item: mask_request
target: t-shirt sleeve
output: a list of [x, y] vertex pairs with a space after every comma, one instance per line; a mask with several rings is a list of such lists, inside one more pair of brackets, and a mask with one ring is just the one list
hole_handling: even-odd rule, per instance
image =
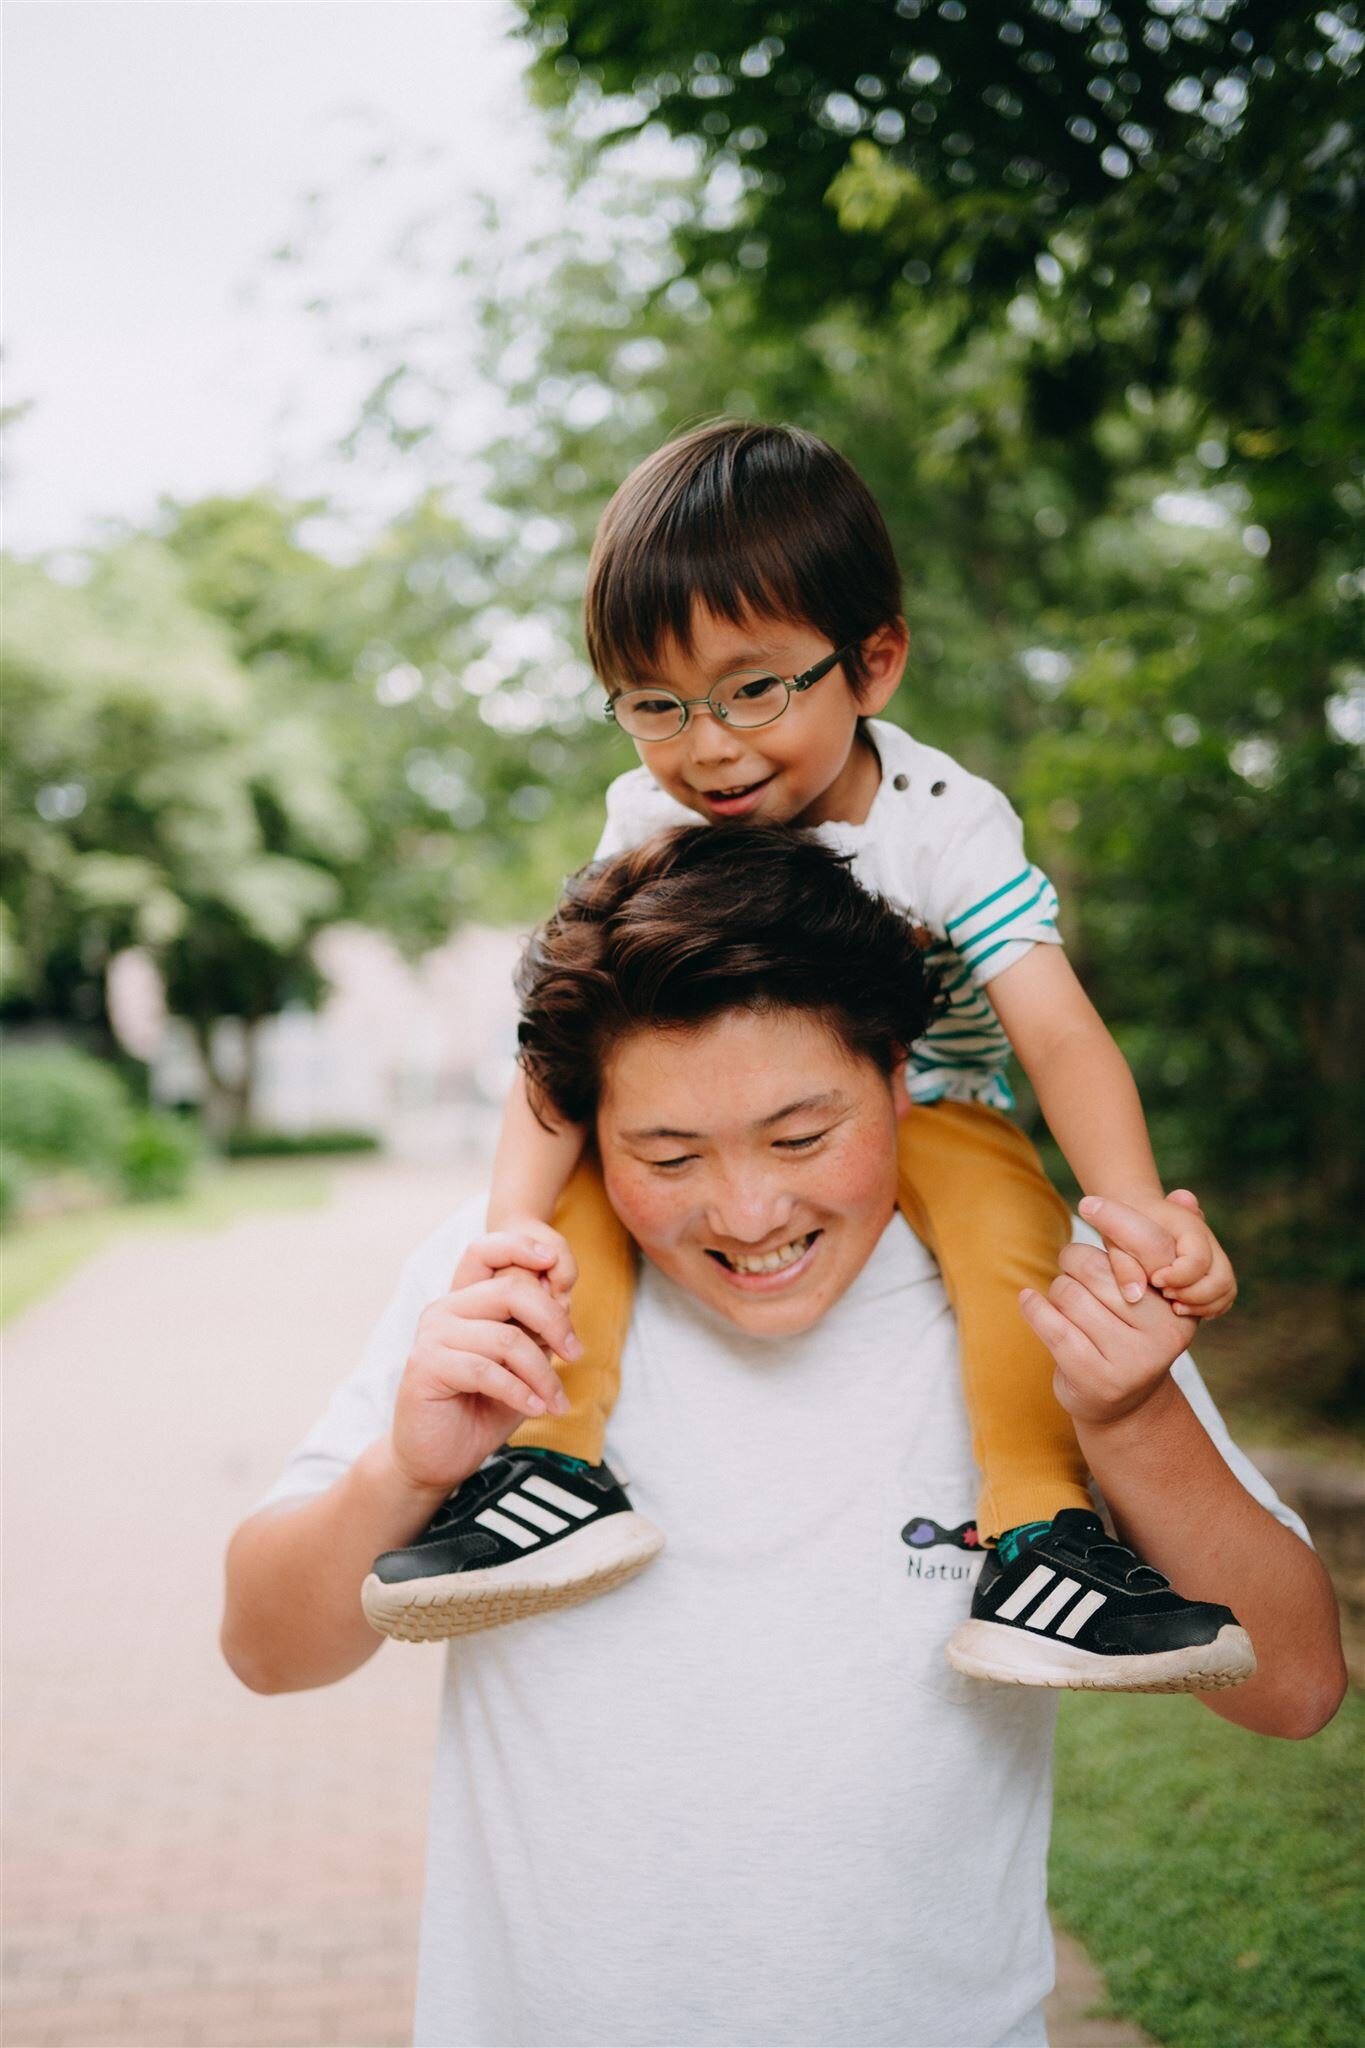
[[1233, 1440], [1190, 1355], [1186, 1353], [1172, 1366], [1172, 1377], [1181, 1388], [1191, 1408], [1222, 1457], [1247, 1492], [1279, 1522], [1311, 1546], [1311, 1538], [1301, 1518], [1278, 1497], [1270, 1483]]
[[606, 815], [601, 835], [593, 857], [594, 861], [606, 861], [631, 848], [637, 841], [630, 831], [622, 805], [612, 803], [614, 785], [608, 790]]
[[423, 1309], [449, 1289], [450, 1278], [464, 1250], [482, 1227], [483, 1197], [463, 1206], [407, 1261], [394, 1294], [372, 1332], [358, 1367], [337, 1388], [325, 1410], [291, 1453], [281, 1474], [254, 1510], [302, 1502], [324, 1493], [390, 1426], [397, 1390]]
[[986, 782], [972, 777], [952, 817], [944, 820], [949, 832], [934, 868], [929, 901], [923, 913], [930, 927], [949, 941], [978, 987], [987, 984], [1037, 944], [1062, 944], [1057, 925], [1058, 901], [1050, 879], [1026, 857], [1021, 821], [1003, 795]]

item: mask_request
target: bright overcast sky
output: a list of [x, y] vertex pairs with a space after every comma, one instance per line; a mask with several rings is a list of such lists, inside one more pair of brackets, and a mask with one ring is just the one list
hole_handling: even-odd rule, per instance
[[[515, 14], [505, 0], [6, 0], [4, 103], [6, 403], [33, 405], [11, 437], [5, 543], [22, 554], [94, 538], [103, 519], [146, 519], [162, 493], [186, 497], [306, 476], [308, 448], [350, 425], [354, 392], [321, 362], [318, 329], [271, 294], [266, 254], [288, 236], [303, 193], [342, 182], [377, 138], [396, 138], [405, 150], [429, 143], [451, 205], [481, 189], [525, 197], [537, 138], [519, 79], [526, 51], [508, 35]], [[264, 301], [243, 305], [242, 286], [266, 278]], [[402, 210], [399, 190], [377, 202]]]

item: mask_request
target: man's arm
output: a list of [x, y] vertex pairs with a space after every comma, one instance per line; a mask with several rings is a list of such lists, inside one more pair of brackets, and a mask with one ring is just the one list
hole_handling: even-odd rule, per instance
[[[1105, 1255], [1091, 1246], [1071, 1245], [1062, 1253], [1062, 1272], [1045, 1298], [1028, 1290], [1022, 1298], [1023, 1313], [1057, 1361], [1057, 1396], [1073, 1415], [1081, 1447], [1122, 1538], [1168, 1577], [1183, 1597], [1229, 1605], [1250, 1635], [1257, 1657], [1257, 1676], [1238, 1688], [1202, 1696], [1215, 1713], [1254, 1732], [1291, 1737], [1310, 1736], [1331, 1720], [1347, 1684], [1334, 1595], [1326, 1572], [1312, 1550], [1257, 1503], [1240, 1484], [1170, 1376], [1170, 1366], [1184, 1349], [1189, 1327], [1153, 1289], [1136, 1305], [1124, 1301]], [[1146, 1265], [1162, 1259], [1158, 1226], [1118, 1202], [1083, 1203], [1083, 1212], [1106, 1237]]]
[[405, 1546], [420, 1533], [450, 1489], [415, 1488], [393, 1464], [391, 1438], [377, 1440], [324, 1494], [298, 1505], [284, 1503], [264, 1509], [241, 1524], [229, 1546], [226, 1565], [227, 1591], [220, 1646], [231, 1669], [253, 1691], [268, 1693], [307, 1689], [332, 1683], [360, 1667], [384, 1640], [369, 1627], [360, 1605], [360, 1587], [375, 1557], [383, 1550]]
[[335, 1682], [360, 1666], [380, 1644], [360, 1610], [360, 1589], [377, 1553], [412, 1542], [439, 1506], [526, 1418], [567, 1411], [567, 1403], [550, 1355], [579, 1356], [565, 1306], [536, 1277], [554, 1264], [552, 1249], [493, 1233], [475, 1241], [460, 1260], [450, 1293], [423, 1311], [398, 1390], [391, 1427], [326, 1492], [302, 1505], [265, 1508], [241, 1525], [229, 1546], [222, 1648], [232, 1670], [249, 1688], [266, 1693], [307, 1689]]

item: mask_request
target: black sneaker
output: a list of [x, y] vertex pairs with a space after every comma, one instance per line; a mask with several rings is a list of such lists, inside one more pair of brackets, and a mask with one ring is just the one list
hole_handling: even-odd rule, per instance
[[593, 1466], [546, 1449], [507, 1446], [450, 1496], [414, 1545], [380, 1554], [362, 1588], [363, 1611], [375, 1631], [403, 1641], [433, 1641], [475, 1632], [545, 1611], [574, 1605], [621, 1584], [644, 1568], [664, 1546], [664, 1535], [633, 1510], [625, 1490], [605, 1464]]
[[1098, 1516], [1079, 1508], [1059, 1512], [1048, 1530], [1005, 1566], [989, 1551], [974, 1592], [970, 1618], [955, 1631], [947, 1646], [948, 1661], [962, 1674], [1007, 1684], [1141, 1692], [1205, 1691], [1237, 1685], [1253, 1675], [1257, 1665], [1249, 1637], [1227, 1607], [1181, 1599], [1161, 1573], [1143, 1563], [1135, 1553], [1107, 1535]]

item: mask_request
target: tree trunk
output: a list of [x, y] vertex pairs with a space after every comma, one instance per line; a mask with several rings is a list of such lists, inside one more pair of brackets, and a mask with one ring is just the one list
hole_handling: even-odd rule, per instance
[[239, 1075], [225, 1078], [220, 1072], [213, 1053], [213, 1037], [218, 1018], [197, 1016], [189, 1020], [199, 1054], [204, 1084], [203, 1115], [206, 1131], [213, 1141], [222, 1141], [251, 1125], [256, 1077], [258, 1019], [240, 1019], [243, 1036], [241, 1071]]

